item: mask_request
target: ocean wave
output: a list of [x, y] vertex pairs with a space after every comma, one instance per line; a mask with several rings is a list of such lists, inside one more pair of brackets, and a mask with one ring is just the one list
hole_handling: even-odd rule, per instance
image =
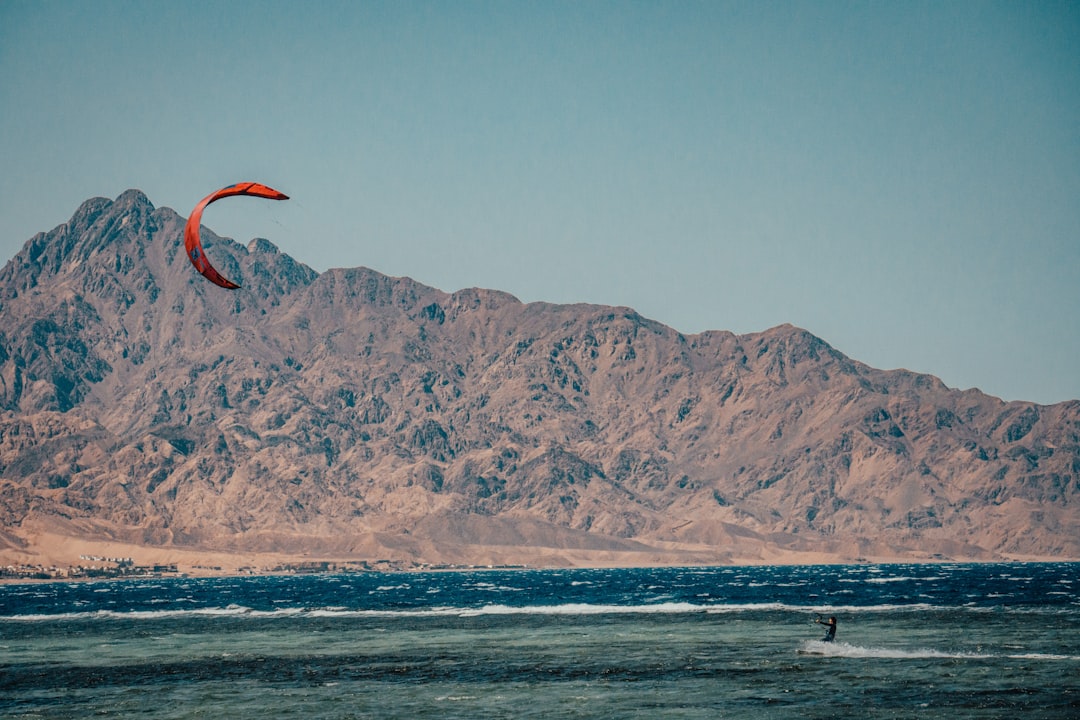
[[208, 607], [181, 609], [149, 610], [103, 610], [48, 614], [23, 614], [1, 617], [0, 620], [12, 621], [33, 622], [109, 619], [122, 620], [154, 620], [196, 616], [211, 617], [285, 617], [302, 615], [306, 610], [302, 608], [282, 608], [274, 610], [259, 610], [237, 605], [231, 605], [224, 607]]
[[541, 615], [587, 615], [610, 614], [675, 614], [692, 612], [694, 613], [707, 611], [708, 606], [682, 602], [665, 602], [659, 603], [627, 606], [606, 604], [571, 603], [556, 605], [520, 607], [494, 604], [461, 612], [462, 616], [489, 615], [514, 615], [518, 614]]
[[577, 616], [608, 614], [684, 614], [688, 613], [731, 614], [762, 612], [817, 613], [838, 613], [922, 612], [932, 608], [928, 605], [830, 606], [809, 606], [780, 603], [709, 604], [670, 601], [628, 605], [581, 603], [521, 606], [495, 603], [475, 606], [435, 606], [419, 608], [352, 608], [344, 606], [310, 607], [285, 607], [268, 610], [261, 610], [239, 605], [220, 607], [180, 608], [145, 610], [108, 610], [82, 611], [54, 614], [20, 614], [0, 618], [5, 621], [39, 622], [85, 620], [157, 620], [187, 617], [228, 618], [297, 618], [310, 617], [325, 618], [366, 617], [433, 617], [451, 616], [470, 617], [489, 615], [554, 615]]
[[[884, 604], [864, 606], [852, 605], [809, 605], [782, 603], [759, 603], [704, 606], [708, 613], [729, 613], [762, 611], [785, 612], [807, 614], [861, 614], [896, 613], [920, 613], [929, 611], [951, 609], [924, 603], [906, 604]], [[967, 608], [950, 608], [958, 610]]]
[[1005, 656], [1010, 659], [1023, 660], [1029, 660], [1066, 661], [1080, 662], [1080, 656], [1072, 655], [1037, 653], [1027, 653], [1023, 654], [1012, 654]]
[[[334, 606], [288, 606], [269, 609], [258, 609], [239, 604], [223, 606], [185, 607], [122, 610], [118, 609], [76, 610], [62, 613], [16, 614], [0, 617], [0, 622], [44, 622], [98, 620], [159, 620], [190, 617], [272, 619], [276, 618], [423, 617], [505, 615], [552, 615], [579, 616], [609, 614], [671, 614], [702, 613], [720, 615], [752, 613], [786, 613], [802, 615], [827, 615], [848, 616], [937, 612], [960, 612], [984, 615], [999, 613], [1023, 615], [1040, 614], [1071, 614], [1076, 612], [1076, 607], [980, 606], [972, 604], [961, 606], [926, 603], [887, 603], [872, 605], [834, 604], [797, 604], [785, 602], [705, 603], [660, 599], [656, 598], [648, 602], [631, 604], [572, 602], [549, 604], [519, 605], [494, 602], [480, 605], [434, 605], [394, 608]], [[173, 602], [193, 602], [186, 597]], [[157, 604], [152, 598], [148, 603]]]

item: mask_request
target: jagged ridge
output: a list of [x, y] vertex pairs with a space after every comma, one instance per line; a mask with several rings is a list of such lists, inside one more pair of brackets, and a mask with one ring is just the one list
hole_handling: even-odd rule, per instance
[[359, 267], [316, 273], [261, 239], [242, 246], [203, 229], [204, 243], [225, 275], [245, 285], [230, 294], [194, 274], [182, 251], [183, 218], [132, 190], [114, 200], [89, 199], [67, 223], [31, 239], [0, 273], [0, 511], [7, 541], [15, 546], [43, 528], [67, 535], [214, 549], [392, 556], [433, 561], [568, 559], [566, 552], [624, 554], [675, 562], [767, 558], [781, 552], [827, 552], [839, 557], [1080, 557], [1080, 402], [1041, 406], [951, 390], [929, 375], [869, 369], [806, 331], [788, 325], [741, 337], [723, 331], [686, 336], [625, 308], [521, 302], [499, 291], [472, 289], [449, 293]]

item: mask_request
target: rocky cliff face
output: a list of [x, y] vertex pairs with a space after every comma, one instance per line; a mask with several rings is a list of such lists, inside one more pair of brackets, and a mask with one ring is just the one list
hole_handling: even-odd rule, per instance
[[774, 558], [819, 551], [840, 558], [1080, 557], [1080, 401], [1044, 407], [951, 390], [931, 376], [867, 368], [805, 331], [787, 325], [744, 337], [717, 331], [689, 337], [622, 307], [523, 304], [505, 293], [479, 289], [445, 292], [363, 268], [315, 272], [259, 239], [245, 247], [203, 230], [204, 243], [217, 266], [244, 289], [224, 292], [196, 275], [183, 253], [181, 216], [130, 190], [115, 200], [91, 199], [65, 224], [31, 239], [0, 275], [0, 545], [32, 552], [35, 533], [233, 552], [275, 552], [327, 557], [390, 557], [438, 562], [560, 562], [575, 557], [700, 563]]

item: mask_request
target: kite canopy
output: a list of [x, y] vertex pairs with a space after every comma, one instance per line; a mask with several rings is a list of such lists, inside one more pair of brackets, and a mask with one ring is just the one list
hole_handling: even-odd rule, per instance
[[210, 204], [222, 198], [238, 195], [247, 195], [276, 200], [287, 200], [288, 196], [268, 186], [251, 182], [230, 185], [212, 193], [199, 202], [190, 215], [184, 230], [185, 247], [190, 261], [203, 276], [220, 287], [228, 289], [236, 289], [241, 286], [225, 278], [211, 265], [204, 252], [199, 233], [203, 211]]

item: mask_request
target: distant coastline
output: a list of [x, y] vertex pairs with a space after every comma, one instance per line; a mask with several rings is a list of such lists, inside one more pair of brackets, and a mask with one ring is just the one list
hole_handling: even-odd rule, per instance
[[199, 565], [184, 567], [173, 564], [137, 565], [132, 562], [119, 562], [110, 566], [104, 565], [48, 566], [36, 564], [25, 564], [0, 566], [0, 584], [32, 582], [62, 582], [152, 578], [224, 577], [366, 573], [419, 572], [532, 569], [529, 565], [517, 564], [491, 565], [443, 564], [385, 561], [306, 561], [295, 563], [280, 563], [273, 566], [225, 568], [215, 565]]
[[362, 573], [447, 572], [470, 572], [490, 570], [539, 570], [614, 567], [630, 568], [667, 567], [728, 567], [909, 564], [913, 565], [1043, 563], [1080, 563], [1080, 559], [1070, 558], [1024, 557], [986, 559], [912, 558], [908, 557], [840, 559], [814, 556], [778, 558], [769, 562], [747, 560], [727, 563], [641, 564], [612, 563], [556, 564], [505, 563], [501, 564], [435, 563], [391, 560], [330, 560], [272, 561], [266, 564], [198, 564], [192, 565], [172, 563], [136, 564], [130, 560], [63, 566], [28, 563], [0, 565], [0, 585], [25, 583], [74, 582], [152, 578], [221, 578]]

